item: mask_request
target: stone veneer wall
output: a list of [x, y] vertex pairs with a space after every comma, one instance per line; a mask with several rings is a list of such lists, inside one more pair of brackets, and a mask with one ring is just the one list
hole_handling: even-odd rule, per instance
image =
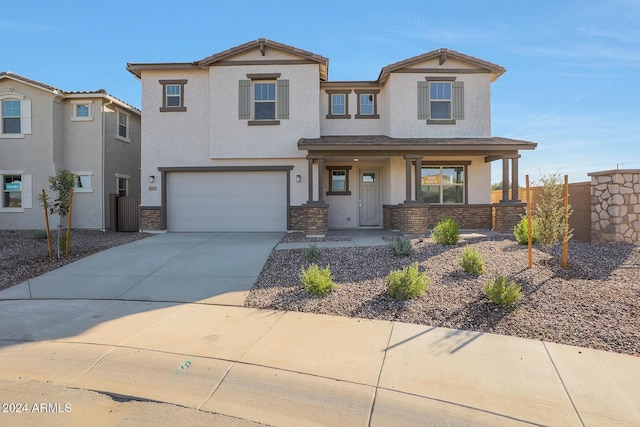
[[139, 227], [141, 231], [155, 231], [162, 230], [161, 225], [161, 214], [160, 207], [142, 207], [142, 205], [139, 209]]
[[290, 214], [290, 229], [293, 231], [302, 231], [309, 235], [325, 235], [328, 231], [328, 205], [326, 204], [314, 203], [316, 204], [307, 204], [300, 206], [291, 206], [289, 210]]
[[520, 222], [522, 215], [526, 215], [526, 203], [519, 203], [498, 203], [493, 205], [495, 210], [495, 231], [502, 234], [513, 234], [514, 227]]
[[452, 205], [448, 206], [440, 205], [436, 206], [421, 204], [405, 204], [401, 205], [387, 205], [383, 206], [383, 227], [390, 230], [398, 230], [407, 235], [418, 235], [425, 234], [428, 229], [432, 228], [445, 217], [450, 217], [455, 219], [458, 223], [461, 229], [491, 229], [492, 223], [492, 205]]
[[602, 242], [624, 242], [640, 246], [640, 170], [613, 170], [600, 172], [590, 173], [591, 179], [591, 240]]

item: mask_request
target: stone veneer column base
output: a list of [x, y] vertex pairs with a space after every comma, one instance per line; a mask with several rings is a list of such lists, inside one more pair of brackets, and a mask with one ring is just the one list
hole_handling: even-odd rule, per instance
[[423, 235], [440, 221], [446, 217], [454, 218], [461, 229], [469, 229], [488, 230], [492, 228], [492, 205], [433, 205], [418, 203], [409, 203], [397, 205], [387, 205], [383, 206], [383, 225], [386, 229], [399, 231], [406, 235]]
[[161, 227], [161, 208], [152, 206], [139, 206], [139, 225], [140, 231], [158, 231], [163, 230]]
[[506, 203], [498, 203], [493, 205], [495, 210], [495, 231], [502, 234], [513, 234], [513, 229], [521, 220], [522, 216], [526, 214], [526, 203], [514, 202], [508, 202]]
[[289, 208], [290, 214], [290, 229], [293, 231], [303, 231], [306, 235], [323, 236], [328, 232], [328, 211], [329, 205], [322, 203], [308, 203], [301, 206], [292, 206]]

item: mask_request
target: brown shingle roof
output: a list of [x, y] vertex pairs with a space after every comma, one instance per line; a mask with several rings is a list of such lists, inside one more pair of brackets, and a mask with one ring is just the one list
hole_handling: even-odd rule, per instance
[[48, 91], [55, 92], [63, 93], [63, 91], [57, 88], [25, 77], [14, 73], [10, 71], [4, 71], [0, 73], [0, 79], [6, 77], [26, 83], [31, 85], [36, 86]]

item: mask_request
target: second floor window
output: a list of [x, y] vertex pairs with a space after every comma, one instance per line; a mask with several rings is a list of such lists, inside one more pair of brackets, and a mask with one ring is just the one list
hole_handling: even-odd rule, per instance
[[278, 125], [280, 119], [289, 119], [289, 80], [285, 79], [280, 79], [280, 73], [262, 73], [258, 74], [246, 74], [250, 80], [239, 80], [239, 87], [238, 116], [239, 120], [248, 120], [248, 125]]
[[254, 120], [275, 120], [276, 116], [276, 86], [275, 82], [254, 83]]
[[331, 115], [343, 115], [347, 114], [346, 109], [346, 94], [331, 94]]
[[360, 115], [374, 115], [374, 96], [371, 94], [359, 94], [360, 102]]
[[186, 111], [184, 96], [184, 87], [188, 80], [160, 80], [159, 82], [162, 86], [162, 97], [163, 95], [162, 105], [160, 108], [160, 112], [182, 112]]
[[435, 120], [440, 119], [451, 119], [451, 103], [452, 99], [451, 82], [430, 82], [429, 88], [430, 118]]

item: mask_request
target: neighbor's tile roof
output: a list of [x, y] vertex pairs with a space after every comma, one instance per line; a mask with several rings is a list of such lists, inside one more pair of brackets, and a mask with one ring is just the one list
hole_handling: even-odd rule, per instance
[[4, 71], [0, 73], [0, 78], [5, 77], [5, 76], [32, 85], [37, 86], [43, 89], [53, 92], [58, 92], [63, 93], [62, 90], [47, 84], [30, 79], [20, 75], [14, 73], [10, 71]]

